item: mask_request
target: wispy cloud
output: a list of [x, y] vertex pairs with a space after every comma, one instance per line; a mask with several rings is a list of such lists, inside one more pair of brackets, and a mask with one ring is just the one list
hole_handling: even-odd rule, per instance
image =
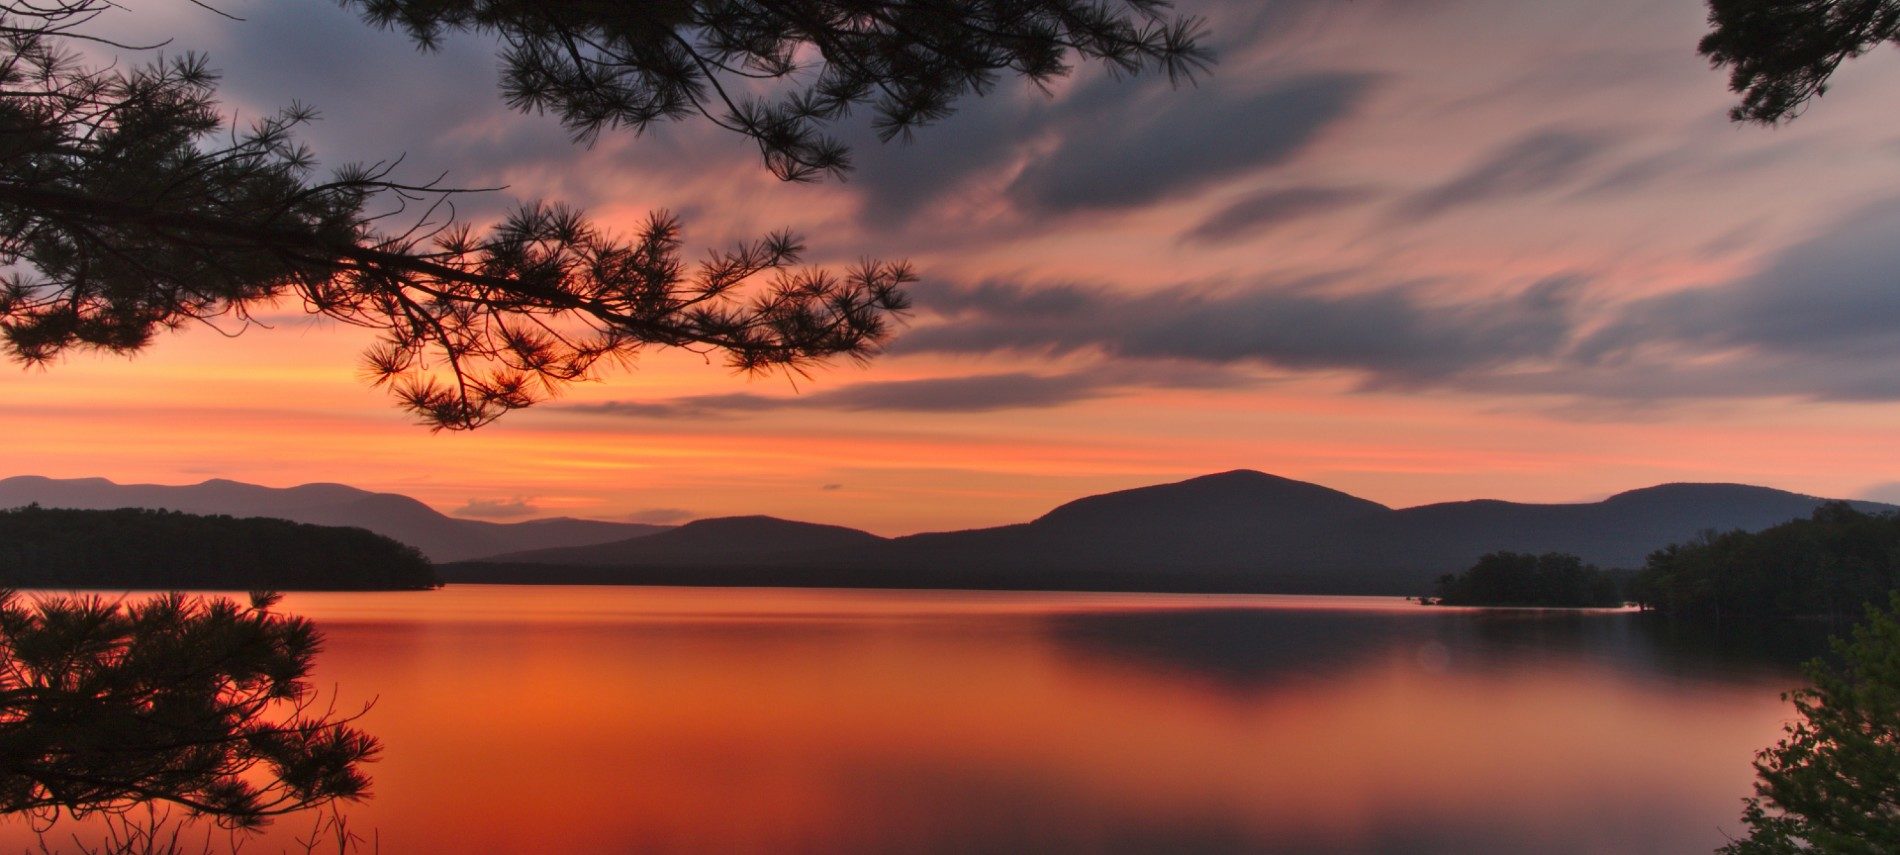
[[517, 497], [512, 499], [472, 499], [452, 512], [456, 516], [486, 519], [508, 519], [532, 516], [541, 512], [529, 499]]
[[1367, 291], [1337, 291], [1338, 277], [1280, 283], [1261, 283], [1248, 289], [1185, 285], [1142, 293], [1128, 293], [1093, 285], [1038, 285], [998, 281], [933, 292], [923, 306], [945, 320], [912, 330], [896, 347], [902, 353], [1027, 353], [1055, 355], [1089, 352], [1126, 360], [1177, 360], [1215, 365], [1253, 362], [1286, 369], [1363, 371], [1373, 386], [1411, 386], [1480, 368], [1555, 355], [1567, 344], [1573, 325], [1572, 312], [1582, 279], [1557, 276], [1534, 283], [1507, 298], [1445, 302], [1428, 298], [1428, 283], [1397, 284]]
[[1365, 200], [1374, 194], [1369, 189], [1325, 186], [1294, 186], [1268, 190], [1250, 195], [1210, 215], [1181, 236], [1184, 241], [1202, 243], [1219, 243], [1241, 238], [1252, 238], [1279, 227], [1307, 217], [1328, 213]]
[[1397, 216], [1414, 219], [1436, 215], [1452, 209], [1492, 200], [1518, 197], [1564, 187], [1580, 176], [1610, 145], [1603, 136], [1567, 130], [1548, 129], [1527, 134], [1488, 153], [1462, 172], [1447, 180], [1403, 199], [1394, 210]]
[[1074, 402], [1112, 396], [1143, 387], [1205, 388], [1211, 385], [1234, 385], [1245, 381], [1231, 372], [1196, 369], [1182, 371], [1159, 365], [1121, 366], [1061, 373], [1016, 372], [862, 383], [793, 396], [742, 393], [690, 396], [652, 401], [620, 401], [571, 406], [572, 411], [643, 418], [696, 418], [797, 409], [816, 410], [963, 414], [1057, 407]]
[[1009, 188], [1009, 196], [1025, 211], [1046, 215], [1088, 210], [1132, 208], [1196, 193], [1219, 181], [1289, 161], [1318, 140], [1322, 132], [1348, 116], [1375, 83], [1371, 74], [1315, 73], [1286, 79], [1256, 91], [1233, 85], [1198, 91], [1195, 99], [1170, 98], [1155, 104], [1119, 104], [1123, 109], [1098, 111], [1070, 117], [1059, 129], [1060, 142], [1029, 162]]

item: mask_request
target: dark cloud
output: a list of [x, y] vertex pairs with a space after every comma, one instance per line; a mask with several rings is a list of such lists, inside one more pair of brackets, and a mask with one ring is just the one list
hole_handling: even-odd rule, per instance
[[[240, 22], [209, 17], [203, 22], [205, 43], [181, 44], [177, 47], [208, 51], [213, 66], [226, 72], [220, 88], [223, 98], [254, 110], [273, 110], [295, 101], [315, 108], [323, 118], [303, 133], [325, 163], [392, 158], [406, 153], [431, 160], [417, 169], [432, 174], [448, 165], [435, 162], [457, 146], [441, 138], [457, 128], [511, 114], [498, 95], [494, 39], [463, 33], [445, 40], [440, 50], [420, 53], [405, 35], [368, 26], [354, 11], [332, 4], [266, 4], [247, 7]], [[539, 121], [560, 135], [551, 118]]]
[[[1472, 374], [1454, 378], [1452, 385], [1464, 391], [1511, 396], [1557, 396], [1603, 408], [1606, 404], [1649, 409], [1696, 402], [1755, 399], [1787, 399], [1869, 403], [1900, 401], [1900, 374], [1892, 363], [1855, 364], [1820, 358], [1738, 353], [1718, 356], [1694, 351], [1676, 350], [1616, 364], [1559, 363], [1543, 369]], [[1633, 411], [1603, 410], [1621, 418]]]
[[858, 384], [812, 395], [814, 405], [833, 409], [921, 412], [981, 412], [1012, 409], [1050, 407], [1098, 396], [1103, 392], [1101, 380], [1086, 375], [1058, 374], [1007, 373]]
[[828, 483], [821, 486], [822, 491], [832, 492], [844, 490], [845, 485], [841, 483]]
[[1763, 270], [1735, 282], [1608, 306], [1584, 298], [1589, 283], [1579, 277], [1551, 277], [1502, 297], [1446, 299], [1438, 282], [1417, 282], [1348, 290], [1353, 277], [1338, 275], [1236, 289], [1183, 285], [1138, 294], [1076, 283], [1033, 287], [999, 280], [920, 293], [919, 324], [895, 344], [898, 353], [1015, 354], [1051, 357], [1094, 355], [1107, 367], [1166, 361], [1177, 366], [1264, 366], [1288, 371], [1353, 371], [1367, 389], [1445, 388], [1508, 396], [1540, 396], [1654, 407], [1680, 402], [1776, 398], [1865, 402], [1900, 401], [1900, 199], [1856, 211], [1823, 235], [1782, 251]]
[[1605, 140], [1593, 135], [1561, 130], [1544, 130], [1527, 135], [1492, 151], [1462, 173], [1442, 183], [1412, 195], [1399, 203], [1395, 213], [1406, 218], [1428, 217], [1452, 209], [1490, 200], [1528, 195], [1565, 186], [1577, 178], [1608, 147]]
[[853, 172], [849, 183], [859, 191], [861, 201], [860, 218], [865, 226], [880, 230], [899, 228], [974, 177], [1003, 170], [1027, 134], [1046, 121], [1056, 105], [1043, 93], [1013, 89], [965, 99], [950, 118], [917, 130], [910, 138], [881, 142], [866, 121], [847, 129], [843, 136], [852, 149]]
[[[1322, 131], [1348, 115], [1370, 89], [1374, 78], [1365, 74], [1317, 73], [1294, 77], [1257, 91], [1211, 86], [1195, 90], [1192, 97], [1153, 99], [1116, 98], [1115, 109], [1078, 108], [1078, 114], [1062, 124], [1060, 143], [1027, 164], [1009, 188], [1009, 196], [1027, 213], [1058, 214], [1086, 210], [1130, 208], [1191, 194], [1219, 181], [1291, 160], [1316, 140]], [[1078, 104], [1091, 105], [1095, 89], [1077, 93]]]
[[1360, 188], [1313, 186], [1295, 186], [1264, 191], [1242, 199], [1208, 217], [1181, 236], [1183, 242], [1218, 243], [1257, 235], [1301, 218], [1333, 211], [1370, 197], [1370, 191]]
[[1101, 74], [1087, 77], [1058, 100], [1030, 87], [1010, 88], [962, 101], [951, 118], [918, 130], [911, 140], [882, 143], [863, 121], [842, 134], [852, 146], [855, 170], [851, 181], [862, 197], [861, 221], [881, 231], [901, 227], [945, 198], [987, 178], [1009, 181], [1004, 192], [1024, 214], [1047, 215], [1094, 209], [1120, 209], [1190, 194], [1220, 180], [1291, 160], [1329, 126], [1348, 115], [1370, 89], [1374, 79], [1366, 74], [1316, 73], [1281, 80], [1258, 90], [1213, 77], [1193, 89], [1178, 91], [1158, 76], [1123, 79]]
[[1765, 354], [1878, 362], [1892, 369], [1900, 369], [1900, 200], [1890, 200], [1850, 214], [1824, 233], [1779, 253], [1764, 269], [1733, 284], [1674, 293], [1639, 301], [1625, 308], [1614, 321], [1582, 343], [1579, 355], [1589, 361], [1625, 361], [1640, 349], [1660, 342], [1703, 351], [1740, 348]]
[[1427, 299], [1425, 284], [1400, 284], [1373, 291], [1338, 292], [1336, 277], [1277, 284], [1251, 291], [1184, 286], [1135, 295], [1098, 287], [1070, 285], [1035, 288], [997, 282], [931, 291], [920, 308], [938, 315], [941, 321], [912, 329], [895, 347], [903, 353], [983, 353], [1000, 351], [1057, 355], [1090, 351], [1121, 360], [1172, 360], [1217, 365], [1250, 362], [1301, 370], [1356, 370], [1366, 372], [1371, 385], [1413, 385], [1483, 368], [1554, 355], [1569, 341], [1574, 300], [1583, 282], [1573, 277], [1552, 277], [1507, 298], [1446, 303]]
[[1900, 402], [1900, 199], [1854, 211], [1825, 232], [1779, 253], [1760, 271], [1731, 283], [1661, 295], [1622, 305], [1566, 351], [1562, 360], [1536, 370], [1462, 377], [1458, 382], [1471, 390], [1507, 394], [1558, 394], [1593, 400], [1660, 403], [1726, 399], [1785, 398], [1855, 402]]
[[490, 519], [507, 519], [536, 515], [541, 510], [526, 499], [518, 498], [509, 500], [489, 499], [472, 499], [452, 513], [457, 516]]
[[[861, 197], [860, 223], [875, 232], [895, 231], [973, 182], [990, 179], [989, 193], [1003, 191], [1020, 166], [1010, 196], [1040, 213], [1135, 205], [1204, 188], [1210, 182], [1288, 159], [1355, 104], [1371, 82], [1365, 74], [1307, 74], [1254, 90], [1215, 74], [1197, 88], [1177, 91], [1158, 73], [1119, 80], [1086, 63], [1065, 95], [1052, 96], [1007, 75], [985, 96], [962, 98], [953, 116], [918, 131], [910, 141], [879, 142], [866, 111], [835, 131], [851, 145], [856, 168], [847, 185]], [[264, 4], [234, 22], [208, 15], [183, 47], [210, 51], [215, 66], [227, 72], [221, 91], [247, 118], [295, 102], [316, 106], [324, 119], [302, 133], [325, 165], [406, 157], [398, 178], [423, 182], [445, 172], [451, 186], [493, 186], [524, 174], [539, 182], [532, 190], [585, 206], [610, 202], [619, 184], [572, 168], [577, 150], [553, 117], [520, 114], [505, 107], [496, 88], [498, 43], [491, 35], [450, 33], [439, 50], [419, 53], [405, 35], [368, 27], [353, 11], [332, 5]], [[701, 120], [658, 124], [633, 144], [631, 131], [609, 134], [601, 147], [628, 146], [634, 171], [656, 162], [669, 171], [699, 175], [762, 167], [746, 142]], [[463, 197], [464, 214], [491, 215], [507, 205], [513, 193]]]
[[1047, 408], [1110, 395], [1157, 379], [1151, 371], [1121, 369], [1108, 372], [1082, 372], [1059, 374], [1009, 373], [862, 383], [795, 396], [773, 396], [745, 393], [693, 396], [646, 402], [623, 401], [573, 407], [578, 411], [627, 416], [657, 418], [698, 417], [795, 409], [932, 413], [981, 413], [1005, 410]]

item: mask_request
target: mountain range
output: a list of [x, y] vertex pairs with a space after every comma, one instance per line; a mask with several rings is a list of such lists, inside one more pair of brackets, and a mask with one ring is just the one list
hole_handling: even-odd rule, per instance
[[0, 478], [0, 509], [36, 503], [46, 507], [81, 509], [158, 508], [197, 514], [279, 518], [309, 524], [363, 528], [414, 546], [435, 562], [465, 560], [516, 551], [611, 542], [661, 531], [663, 526], [559, 517], [514, 523], [498, 523], [449, 517], [412, 498], [398, 494], [371, 492], [340, 484], [316, 483], [287, 488], [273, 488], [216, 478], [192, 485], [119, 484], [103, 478], [56, 479], [34, 476]]
[[[1396, 509], [1325, 487], [1247, 469], [1077, 499], [1029, 522], [999, 527], [888, 538], [855, 529], [757, 516], [704, 519], [673, 528], [566, 518], [504, 524], [450, 518], [406, 497], [325, 483], [280, 489], [216, 480], [188, 486], [118, 485], [102, 479], [58, 480], [28, 477], [0, 480], [0, 508], [35, 502], [52, 507], [154, 507], [363, 527], [417, 546], [438, 563], [448, 582], [503, 582], [788, 585], [1422, 594], [1440, 574], [1463, 570], [1488, 551], [1569, 552], [1605, 568], [1637, 568], [1649, 552], [1708, 530], [1757, 530], [1810, 514], [1824, 499], [1763, 487], [1735, 484], [1668, 484], [1626, 492], [1592, 503], [1532, 504], [1480, 499]], [[1890, 504], [1854, 502], [1864, 512], [1900, 511]]]
[[[1649, 552], [1708, 530], [1757, 530], [1810, 514], [1824, 499], [1767, 488], [1734, 484], [1670, 484], [1626, 492], [1594, 503], [1534, 504], [1479, 500], [1396, 509], [1318, 485], [1243, 470], [1078, 499], [1027, 523], [982, 529], [882, 538], [860, 531], [759, 517], [702, 520], [656, 535], [608, 543], [505, 554], [475, 565], [444, 567], [448, 580], [746, 584], [1363, 593], [1422, 593], [1442, 574], [1465, 569], [1487, 551], [1570, 552], [1605, 568], [1638, 568]], [[1861, 510], [1885, 513], [1895, 506], [1855, 501]], [[697, 551], [688, 544], [717, 543], [717, 551]]]

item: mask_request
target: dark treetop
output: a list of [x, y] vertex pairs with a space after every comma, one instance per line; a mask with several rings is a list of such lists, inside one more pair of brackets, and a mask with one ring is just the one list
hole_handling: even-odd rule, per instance
[[1757, 532], [1708, 533], [1687, 543], [1676, 544], [1653, 553], [1631, 585], [1635, 599], [1669, 613], [1698, 616], [1827, 617], [1846, 622], [1858, 616], [1866, 605], [1883, 601], [1900, 583], [1900, 513], [1863, 513], [1843, 502], [1830, 502], [1816, 509], [1808, 519], [1795, 520]]
[[1732, 119], [1771, 124], [1795, 118], [1811, 100], [1826, 93], [1829, 80], [1843, 61], [1866, 53], [1885, 43], [1900, 43], [1900, 3], [1895, 0], [1709, 0], [1709, 19], [1713, 29], [1700, 43], [1699, 49], [1717, 68], [1726, 67], [1730, 74], [1730, 88], [1741, 96], [1741, 102], [1730, 111]]
[[1565, 607], [1616, 607], [1624, 603], [1616, 580], [1593, 565], [1586, 564], [1576, 555], [1557, 553], [1537, 555], [1509, 552], [1497, 552], [1485, 555], [1469, 569], [1460, 574], [1448, 574], [1440, 578], [1437, 588], [1438, 603], [1445, 605]]
[[141, 804], [166, 801], [231, 827], [254, 828], [274, 816], [367, 795], [369, 781], [359, 766], [377, 758], [379, 742], [354, 726], [354, 718], [324, 710], [305, 681], [322, 639], [308, 620], [270, 613], [276, 594], [253, 594], [249, 609], [231, 600], [168, 595], [128, 602], [96, 596], [31, 599], [0, 590], [0, 814], [28, 812], [44, 823], [62, 814], [119, 813]]
[[1813, 686], [1790, 695], [1799, 718], [1786, 727], [1786, 737], [1756, 757], [1756, 796], [1749, 799], [1743, 816], [1751, 834], [1721, 850], [1728, 855], [1777, 855], [1781, 853], [1841, 853], [1845, 855], [1875, 855], [1900, 851], [1900, 593], [1895, 593], [1884, 610], [1868, 606], [1866, 622], [1855, 627], [1850, 638], [1835, 641], [1836, 663], [1817, 659], [1806, 667]]
[[421, 589], [436, 585], [434, 567], [414, 548], [362, 529], [315, 526], [276, 519], [206, 516], [130, 508], [110, 511], [47, 509], [32, 506], [0, 512], [0, 588], [219, 589], [232, 590]]

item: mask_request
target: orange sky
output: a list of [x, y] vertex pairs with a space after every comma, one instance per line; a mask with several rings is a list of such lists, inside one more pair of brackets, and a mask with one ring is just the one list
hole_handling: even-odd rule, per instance
[[[468, 185], [508, 184], [494, 199], [566, 199], [625, 229], [659, 206], [687, 217], [689, 245], [706, 248], [786, 226], [807, 236], [813, 262], [909, 257], [923, 274], [918, 311], [887, 357], [800, 380], [736, 377], [691, 355], [662, 353], [469, 435], [419, 429], [358, 377], [359, 333], [294, 318], [231, 338], [202, 327], [163, 337], [133, 360], [81, 353], [43, 369], [0, 371], [0, 427], [15, 437], [0, 473], [175, 483], [223, 477], [279, 486], [321, 480], [410, 494], [448, 512], [472, 506], [625, 520], [766, 513], [898, 533], [1021, 521], [1079, 495], [1243, 467], [1314, 481], [1397, 506], [1482, 496], [1535, 501], [1583, 500], [1668, 480], [1745, 481], [1823, 495], [1900, 497], [1900, 301], [1887, 296], [1900, 261], [1900, 120], [1888, 107], [1900, 70], [1891, 50], [1850, 64], [1826, 99], [1793, 125], [1773, 130], [1729, 125], [1722, 78], [1692, 52], [1703, 23], [1695, 2], [1271, 4], [1182, 2], [1181, 10], [1211, 17], [1222, 61], [1208, 82], [1176, 91], [1152, 82], [1106, 83], [1091, 69], [1049, 97], [1006, 87], [901, 147], [860, 146], [860, 169], [845, 183], [778, 185], [742, 142], [690, 125], [573, 148], [550, 118], [510, 114], [495, 98], [490, 48], [470, 35], [429, 56], [326, 5], [226, 4], [243, 22], [176, 9], [119, 11], [110, 26], [205, 51], [226, 74], [226, 105], [245, 117], [298, 99], [324, 112], [308, 138], [326, 164], [398, 154]], [[1075, 300], [1071, 311], [1038, 316], [1021, 300], [1056, 293]]]

